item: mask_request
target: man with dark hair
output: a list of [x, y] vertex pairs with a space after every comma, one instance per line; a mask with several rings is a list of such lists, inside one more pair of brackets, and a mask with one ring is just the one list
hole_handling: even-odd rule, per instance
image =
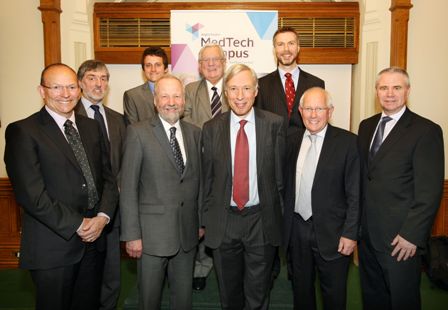
[[104, 260], [105, 240], [102, 231], [113, 217], [118, 199], [118, 191], [114, 176], [111, 172], [109, 158], [104, 146], [100, 127], [96, 121], [75, 114], [73, 110], [78, 101], [80, 92], [76, 74], [69, 66], [60, 63], [50, 65], [43, 70], [38, 90], [45, 103], [44, 107], [38, 112], [25, 119], [10, 124], [6, 130], [5, 164], [18, 204], [23, 208], [20, 268], [29, 269], [36, 288], [36, 310], [85, 309], [98, 310], [99, 306], [102, 270]]
[[149, 119], [156, 114], [154, 103], [154, 97], [153, 95], [155, 82], [168, 72], [168, 58], [164, 50], [159, 47], [148, 47], [143, 52], [141, 60], [141, 64], [143, 72], [147, 81], [143, 84], [129, 90], [125, 91], [123, 98], [123, 103], [125, 119], [127, 124], [130, 124]]
[[378, 74], [375, 87], [382, 112], [362, 121], [359, 127], [358, 138], [362, 164], [361, 227], [361, 235], [359, 249], [360, 274], [364, 309], [421, 309], [420, 289], [421, 271], [421, 256], [424, 252], [437, 211], [439, 207], [443, 191], [444, 173], [444, 146], [441, 126], [412, 112], [406, 105], [410, 91], [409, 74], [401, 68], [391, 67], [383, 70]]
[[[103, 132], [104, 143], [109, 152], [113, 175], [117, 178], [119, 174], [126, 128], [123, 115], [105, 106], [103, 102], [108, 90], [109, 72], [106, 66], [103, 62], [96, 60], [87, 60], [81, 64], [77, 73], [77, 77], [82, 91], [82, 95], [75, 108], [75, 112], [82, 115], [98, 121]], [[105, 232], [107, 247], [103, 275], [101, 293], [101, 305], [100, 310], [112, 309], [116, 309], [120, 291], [120, 252], [119, 233], [120, 221], [118, 207]]]
[[290, 27], [284, 27], [277, 30], [273, 37], [273, 45], [278, 67], [277, 69], [259, 80], [259, 89], [255, 106], [261, 109], [267, 110], [281, 116], [285, 119], [285, 124], [289, 124], [288, 127], [291, 126], [303, 127], [303, 123], [298, 110], [299, 106], [299, 100], [306, 89], [313, 87], [318, 87], [325, 88], [325, 82], [317, 77], [300, 69], [297, 62], [298, 56], [300, 50], [299, 37], [296, 31]]

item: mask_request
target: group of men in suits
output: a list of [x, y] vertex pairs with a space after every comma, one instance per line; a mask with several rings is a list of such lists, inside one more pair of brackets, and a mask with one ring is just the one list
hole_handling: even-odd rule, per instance
[[[168, 59], [156, 48], [146, 49], [142, 57], [142, 67], [148, 81], [123, 95], [126, 118], [103, 105], [109, 79], [107, 68], [102, 62], [91, 60], [81, 64], [77, 74], [65, 64], [53, 64], [43, 69], [39, 91], [46, 105], [40, 111], [23, 120], [12, 123], [6, 129], [5, 163], [18, 203], [24, 208], [20, 266], [30, 270], [36, 289], [36, 309], [115, 309], [119, 291], [119, 228], [129, 256], [138, 258], [139, 303], [141, 309], [159, 309], [166, 274], [170, 288], [170, 308], [191, 309], [195, 258], [199, 241], [212, 250], [223, 309], [268, 309], [272, 272], [278, 247], [283, 244], [292, 282], [295, 309], [316, 309], [314, 281], [318, 273], [324, 309], [345, 309], [349, 259], [359, 239], [360, 274], [364, 309], [420, 309], [420, 266], [427, 239], [442, 195], [444, 172], [443, 136], [440, 126], [410, 111], [406, 105], [410, 90], [409, 75], [401, 68], [388, 68], [377, 74], [376, 91], [383, 112], [361, 122], [358, 136], [329, 124], [334, 107], [323, 81], [298, 68], [299, 38], [293, 28], [278, 29], [272, 38], [279, 68], [259, 80], [252, 68], [241, 64], [232, 65], [225, 73], [225, 56], [220, 46], [206, 46], [199, 52], [199, 69], [203, 79], [184, 88], [179, 78], [166, 73]], [[119, 189], [121, 208], [117, 211]]]

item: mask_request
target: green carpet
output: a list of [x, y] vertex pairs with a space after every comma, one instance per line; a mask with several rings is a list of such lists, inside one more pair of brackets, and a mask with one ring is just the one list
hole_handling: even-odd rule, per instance
[[[28, 272], [23, 270], [15, 269], [7, 269], [5, 270], [0, 270], [0, 309], [5, 310], [28, 310], [33, 309], [34, 301], [34, 289]], [[122, 269], [122, 291], [119, 303], [119, 309], [126, 310], [137, 309], [136, 304], [137, 294], [135, 280], [136, 282], [136, 266], [135, 261], [129, 260], [123, 260], [121, 267]], [[448, 307], [448, 291], [446, 291], [433, 287], [425, 274], [423, 274], [421, 288], [423, 310], [446, 310]], [[286, 279], [285, 270], [285, 266], [282, 266], [282, 271], [279, 277], [276, 281], [271, 296], [270, 309], [275, 310], [283, 310], [292, 309], [292, 294], [290, 284]], [[219, 298], [216, 279], [213, 272], [208, 279], [206, 289], [201, 292], [194, 292], [193, 297], [194, 309], [205, 309], [209, 310], [220, 309]], [[356, 310], [361, 309], [360, 285], [359, 281], [358, 268], [355, 266], [351, 266], [349, 274], [348, 285], [348, 302], [347, 309], [352, 310]], [[168, 309], [168, 289], [165, 289], [163, 299], [162, 309]], [[318, 309], [322, 309], [321, 302]]]

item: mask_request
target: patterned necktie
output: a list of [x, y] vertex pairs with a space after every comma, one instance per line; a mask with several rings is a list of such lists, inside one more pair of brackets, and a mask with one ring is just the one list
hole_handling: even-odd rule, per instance
[[237, 205], [238, 209], [241, 210], [245, 207], [246, 204], [249, 200], [249, 152], [248, 141], [247, 136], [245, 132], [244, 127], [247, 122], [246, 120], [240, 120], [240, 127], [236, 139], [234, 161], [233, 193], [233, 199]]
[[296, 91], [295, 93], [294, 80], [293, 82], [291, 73], [285, 73], [286, 80], [285, 83], [286, 103], [287, 102], [288, 116], [290, 119], [294, 103], [295, 97]]
[[76, 159], [79, 164], [81, 168], [82, 172], [87, 184], [88, 198], [88, 209], [93, 209], [97, 203], [99, 199], [93, 176], [90, 168], [86, 153], [79, 135], [77, 131], [73, 126], [73, 122], [67, 119], [64, 125], [64, 130], [67, 140], [73, 151]]
[[383, 141], [384, 131], [386, 123], [393, 119], [392, 118], [388, 116], [384, 116], [381, 120], [374, 138], [372, 144], [369, 155], [369, 160], [371, 160], [377, 152], [379, 149]]
[[103, 135], [103, 140], [107, 151], [109, 154], [110, 149], [110, 145], [109, 141], [106, 127], [104, 119], [102, 115], [99, 110], [99, 106], [97, 105], [91, 105], [90, 108], [94, 110], [94, 118], [100, 125], [101, 130]]
[[213, 90], [213, 95], [211, 101], [211, 108], [212, 118], [213, 118], [221, 113], [222, 107], [222, 105], [219, 94], [218, 95], [217, 89], [214, 85], [211, 89]]
[[311, 193], [317, 164], [316, 135], [310, 135], [308, 136], [311, 141], [311, 143], [308, 149], [305, 160], [303, 164], [302, 173], [300, 181], [300, 185], [298, 199], [296, 204], [298, 208], [298, 212], [305, 221], [309, 219], [312, 215]]
[[182, 155], [178, 141], [176, 137], [176, 127], [171, 127], [170, 130], [170, 140], [169, 142], [173, 152], [174, 157], [177, 167], [181, 175], [183, 172], [185, 167]]

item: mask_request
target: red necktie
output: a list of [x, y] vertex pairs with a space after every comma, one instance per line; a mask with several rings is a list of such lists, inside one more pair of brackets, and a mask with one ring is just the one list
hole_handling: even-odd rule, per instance
[[244, 127], [247, 122], [246, 120], [240, 120], [240, 128], [237, 134], [236, 142], [235, 147], [234, 166], [233, 189], [233, 199], [237, 205], [238, 209], [241, 210], [244, 208], [249, 199], [249, 152], [248, 141], [247, 136], [244, 130]]
[[285, 73], [286, 80], [285, 83], [286, 103], [287, 102], [288, 116], [290, 119], [294, 103], [295, 97], [295, 93], [294, 80], [293, 82], [291, 73]]

